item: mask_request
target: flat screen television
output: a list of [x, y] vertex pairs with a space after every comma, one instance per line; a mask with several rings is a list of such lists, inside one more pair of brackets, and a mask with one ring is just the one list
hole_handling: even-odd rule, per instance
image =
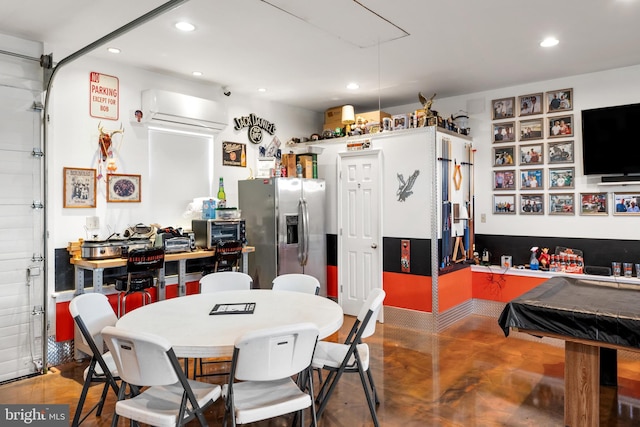
[[611, 181], [640, 180], [640, 139], [639, 135], [640, 125], [640, 103], [634, 104], [582, 110], [582, 137], [583, 171], [585, 175], [619, 175], [614, 177], [603, 177], [602, 182]]

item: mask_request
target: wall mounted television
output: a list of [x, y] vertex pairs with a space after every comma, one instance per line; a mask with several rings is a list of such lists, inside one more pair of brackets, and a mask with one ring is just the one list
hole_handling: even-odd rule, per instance
[[640, 128], [638, 124], [640, 120], [640, 103], [633, 104], [582, 110], [582, 137], [583, 171], [585, 175], [617, 175], [615, 176], [602, 176], [602, 182], [633, 181], [640, 181]]

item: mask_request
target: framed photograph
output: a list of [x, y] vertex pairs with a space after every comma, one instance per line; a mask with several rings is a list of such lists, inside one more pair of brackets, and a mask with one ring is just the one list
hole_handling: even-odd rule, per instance
[[575, 174], [575, 167], [569, 167], [567, 168], [549, 168], [549, 188], [551, 189], [574, 188]]
[[637, 205], [640, 201], [640, 193], [613, 193], [614, 203], [614, 215], [640, 215], [640, 207]]
[[504, 171], [494, 171], [493, 176], [493, 190], [515, 190], [515, 170], [506, 170]]
[[397, 130], [408, 129], [409, 127], [409, 118], [407, 114], [401, 114], [399, 115], [393, 115], [392, 118], [392, 130]]
[[540, 190], [544, 188], [543, 177], [543, 169], [529, 169], [527, 170], [521, 170], [520, 190]]
[[574, 203], [575, 195], [572, 193], [559, 193], [555, 194], [549, 194], [549, 215], [575, 215]]
[[529, 165], [544, 164], [543, 154], [544, 147], [543, 143], [536, 144], [522, 145], [519, 148], [519, 164], [522, 166]]
[[531, 94], [527, 95], [519, 96], [518, 100], [519, 110], [519, 116], [526, 116], [540, 114], [543, 112], [543, 95], [541, 92], [536, 94]]
[[562, 89], [561, 90], [557, 90], [546, 92], [546, 98], [547, 112], [549, 113], [565, 111], [569, 111], [573, 109], [573, 89]]
[[141, 175], [107, 174], [107, 202], [141, 202]]
[[523, 120], [519, 122], [520, 128], [520, 141], [534, 140], [543, 138], [543, 119], [535, 119], [533, 120]]
[[569, 141], [556, 141], [548, 143], [548, 164], [565, 163], [574, 163], [574, 140]]
[[608, 193], [580, 193], [580, 215], [600, 215], [604, 216], [608, 215], [608, 199], [607, 197]]
[[566, 116], [556, 116], [548, 118], [549, 124], [549, 138], [570, 137], [574, 135], [573, 128], [573, 115], [568, 115]]
[[63, 208], [96, 208], [96, 169], [92, 169], [72, 168], [64, 167], [63, 170], [64, 185]]
[[494, 205], [493, 214], [516, 214], [516, 199], [514, 194], [500, 194], [498, 195], [494, 195]]
[[492, 100], [492, 113], [493, 111], [492, 119], [497, 120], [506, 119], [515, 117], [515, 97], [509, 97], [500, 99]]
[[494, 155], [494, 166], [509, 166], [513, 167], [515, 165], [514, 158], [514, 154], [515, 146], [500, 146], [502, 147], [497, 147], [493, 149]]
[[493, 143], [511, 142], [515, 142], [515, 122], [504, 122], [493, 124]]
[[541, 215], [544, 214], [544, 194], [521, 194], [520, 197], [520, 213], [523, 214]]

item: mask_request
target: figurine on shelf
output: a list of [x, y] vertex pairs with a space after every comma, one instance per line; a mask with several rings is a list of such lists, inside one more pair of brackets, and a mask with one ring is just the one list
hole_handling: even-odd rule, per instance
[[434, 117], [438, 114], [434, 114], [434, 113], [431, 109], [431, 108], [433, 104], [433, 99], [435, 98], [436, 94], [435, 92], [428, 100], [420, 91], [419, 93], [419, 100], [425, 110], [426, 118]]
[[538, 259], [540, 267], [543, 270], [548, 270], [549, 268], [550, 262], [550, 258], [551, 258], [548, 252], [550, 248], [542, 248]]

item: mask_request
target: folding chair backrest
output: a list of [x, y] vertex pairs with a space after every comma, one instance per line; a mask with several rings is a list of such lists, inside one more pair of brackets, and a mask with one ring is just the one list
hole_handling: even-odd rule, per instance
[[225, 269], [219, 271], [228, 271], [235, 267], [237, 267], [242, 256], [242, 241], [238, 240], [227, 240], [223, 241], [219, 241], [216, 246], [215, 260], [216, 270], [220, 268]]
[[85, 352], [89, 351], [93, 354], [89, 340], [90, 339], [98, 346], [98, 350], [102, 349], [102, 341], [101, 332], [104, 327], [116, 325], [117, 317], [106, 296], [100, 293], [87, 293], [76, 296], [72, 299], [69, 305], [69, 310], [76, 324], [82, 323], [90, 337], [85, 336], [84, 332], [81, 327], [82, 336], [82, 340], [85, 346], [81, 350]]
[[165, 252], [163, 248], [155, 248], [153, 249], [138, 249], [129, 251], [127, 258], [127, 273], [138, 273], [161, 269], [163, 267], [164, 263]]
[[359, 326], [364, 329], [361, 334], [361, 338], [365, 338], [371, 336], [375, 331], [377, 321], [380, 310], [381, 310], [386, 293], [382, 289], [376, 288], [371, 291], [368, 297], [362, 306], [357, 317], [360, 322], [364, 322], [369, 311], [373, 312], [366, 324]]
[[318, 279], [313, 276], [305, 274], [292, 273], [290, 274], [285, 274], [277, 276], [272, 283], [273, 290], [283, 290], [300, 292], [318, 295], [320, 288], [320, 283]]
[[242, 381], [269, 381], [289, 377], [302, 371], [310, 365], [319, 333], [318, 329], [313, 323], [301, 323], [265, 329], [252, 331], [237, 339], [235, 343], [234, 358], [232, 369], [235, 378]]
[[206, 293], [236, 290], [247, 290], [251, 289], [252, 279], [249, 275], [239, 272], [225, 271], [227, 272], [218, 272], [207, 274], [200, 279], [200, 293]]
[[142, 386], [172, 385], [179, 381], [174, 364], [168, 353], [171, 348], [170, 343], [164, 338], [151, 334], [120, 329], [108, 325], [102, 332], [102, 336], [111, 352], [121, 378], [127, 383]]

